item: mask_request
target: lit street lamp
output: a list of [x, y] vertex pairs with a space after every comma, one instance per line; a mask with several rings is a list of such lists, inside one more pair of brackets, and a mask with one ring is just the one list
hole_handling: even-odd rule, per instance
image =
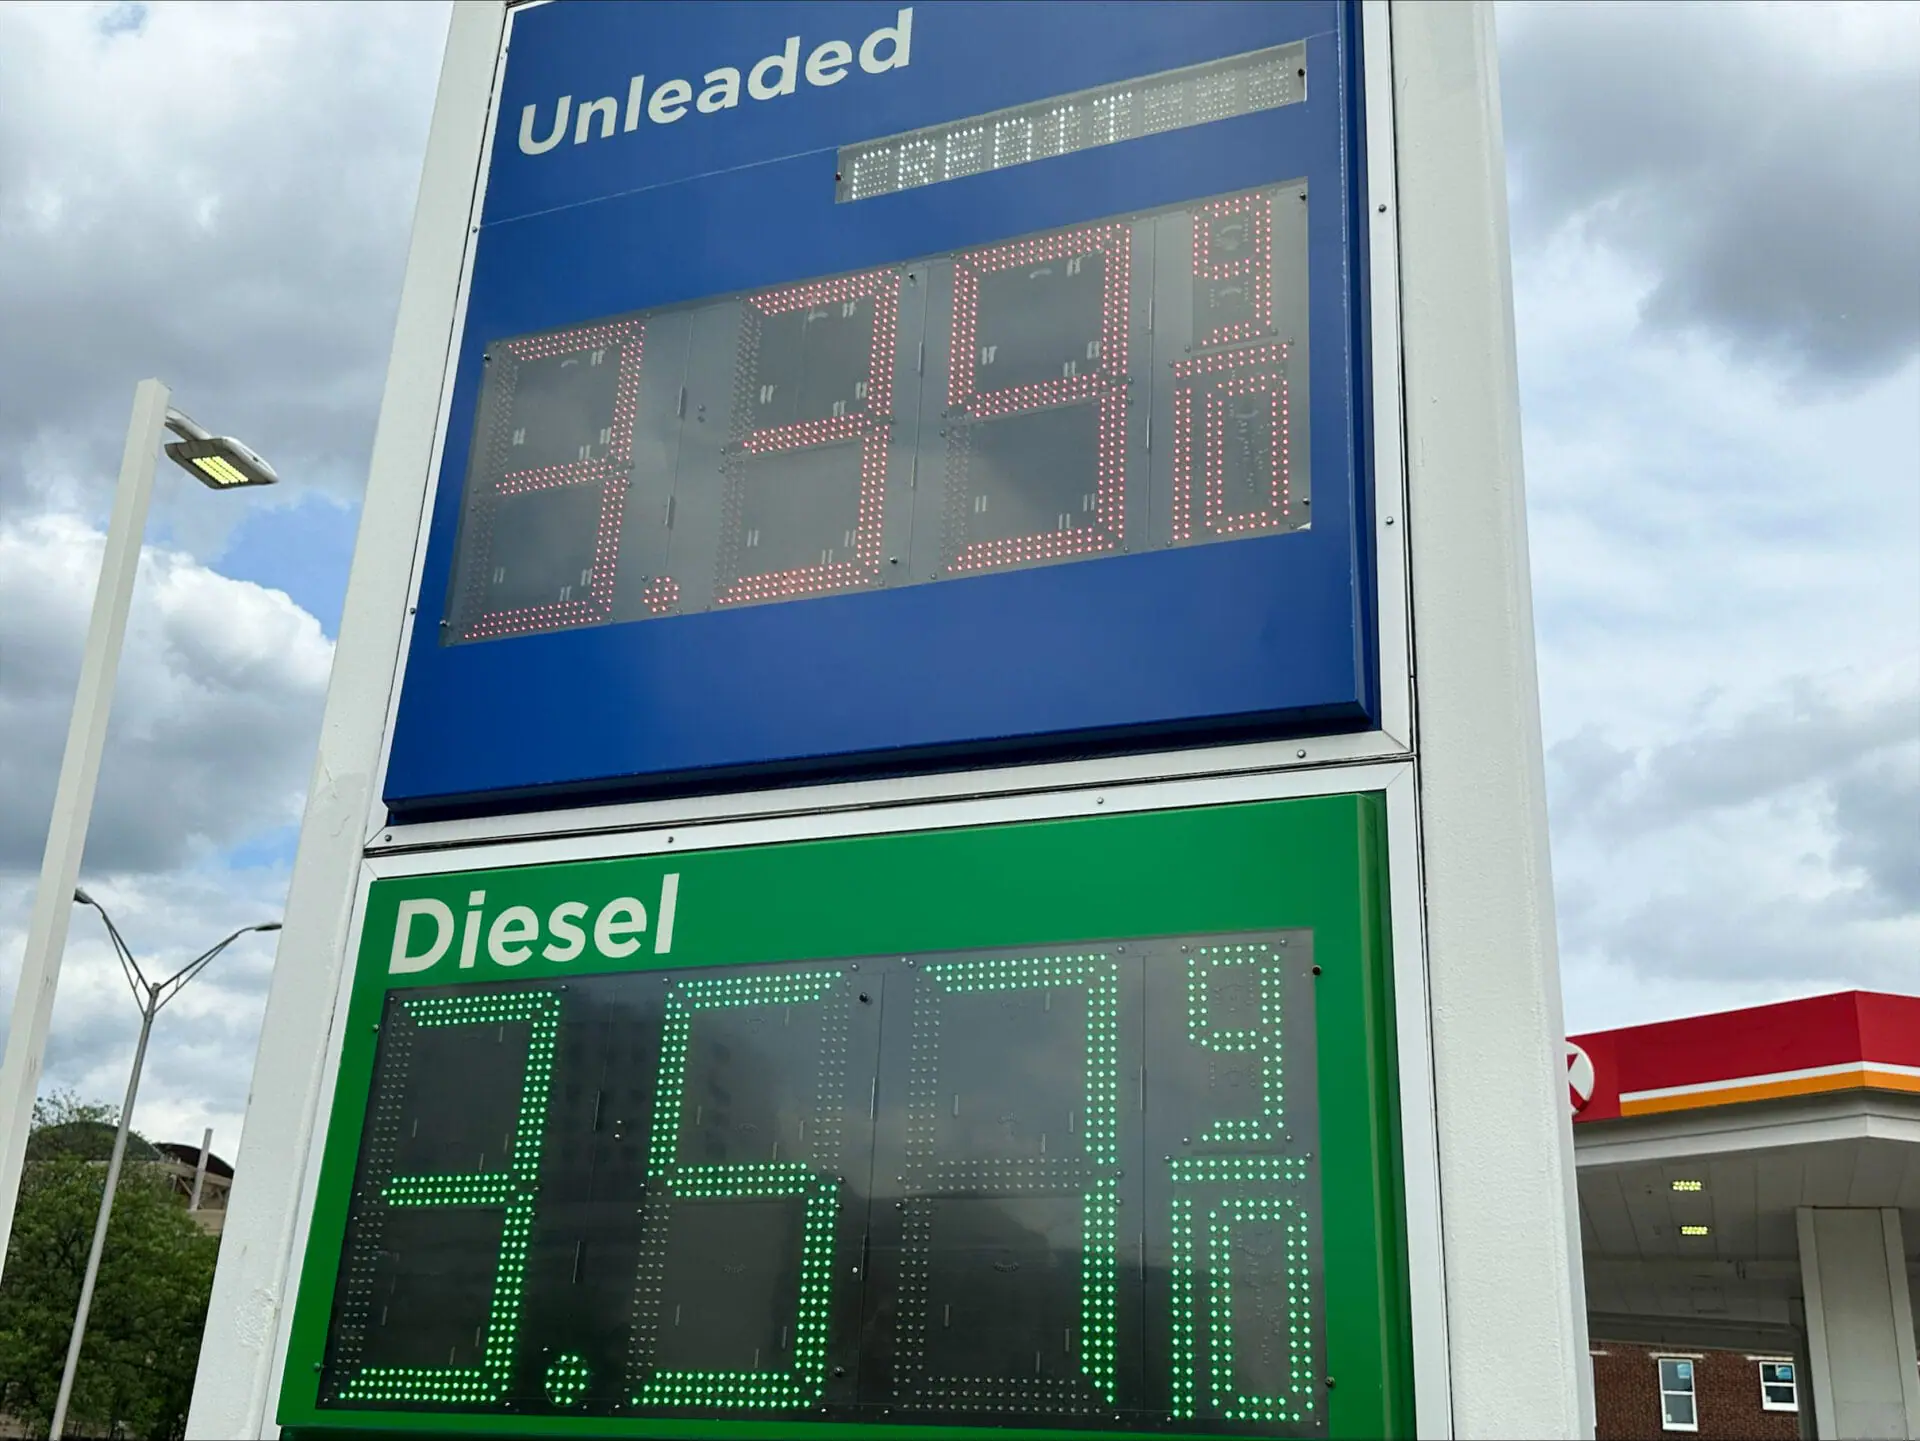
[[241, 442], [211, 434], [169, 406], [170, 390], [158, 380], [142, 380], [137, 386], [48, 834], [0, 1071], [0, 1268], [3, 1272], [69, 921], [95, 792], [110, 707], [163, 430], [181, 437], [165, 446], [168, 456], [212, 489], [225, 490], [275, 483], [273, 468]]
[[210, 488], [217, 490], [277, 483], [278, 476], [266, 461], [244, 444], [230, 437], [214, 437], [177, 410], [168, 409], [165, 419], [166, 427], [182, 438], [164, 445], [165, 454]]
[[247, 933], [279, 931], [281, 922], [262, 923], [237, 930], [166, 978], [153, 982], [147, 978], [107, 912], [83, 890], [75, 888], [73, 901], [93, 907], [101, 916], [127, 980], [142, 1010], [142, 1021], [124, 1101], [120, 1114], [60, 1385], [49, 1431], [51, 1441], [59, 1441], [62, 1435], [111, 1214], [148, 1042], [156, 1015], [223, 950]]

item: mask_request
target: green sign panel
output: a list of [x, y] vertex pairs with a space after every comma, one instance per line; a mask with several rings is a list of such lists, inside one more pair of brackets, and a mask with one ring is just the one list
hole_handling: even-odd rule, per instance
[[1338, 797], [383, 880], [371, 889], [278, 1418], [296, 1433], [392, 1431], [591, 1437], [973, 1436], [1014, 1428], [1036, 1436], [1376, 1436], [1409, 1430], [1411, 1409], [1381, 803], [1376, 795]]

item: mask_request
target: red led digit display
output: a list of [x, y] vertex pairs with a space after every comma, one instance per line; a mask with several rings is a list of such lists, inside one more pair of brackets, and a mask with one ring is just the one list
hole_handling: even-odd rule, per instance
[[856, 272], [641, 311], [551, 333], [499, 339], [488, 346], [441, 642], [455, 644], [578, 626], [641, 621], [976, 577], [996, 572], [1300, 530], [1308, 522], [1311, 487], [1305, 188], [1298, 182], [1193, 201]]
[[954, 261], [952, 340], [948, 395], [950, 413], [945, 563], [949, 573], [967, 573], [1115, 550], [1123, 535], [1131, 230], [1108, 223], [961, 253]]
[[1194, 349], [1242, 343], [1270, 335], [1273, 329], [1272, 200], [1269, 194], [1259, 192], [1230, 197], [1195, 209], [1192, 230], [1192, 261], [1195, 294]]
[[488, 356], [495, 380], [487, 457], [497, 478], [478, 498], [470, 516], [460, 638], [483, 639], [604, 621], [611, 615], [643, 349], [644, 322], [629, 320], [505, 342]]
[[1277, 344], [1186, 360], [1175, 365], [1173, 534], [1176, 542], [1290, 528], [1297, 524], [1290, 472], [1291, 420], [1286, 365], [1288, 346]]
[[791, 598], [870, 586], [881, 577], [881, 537], [897, 341], [900, 275], [888, 269], [761, 293], [744, 299], [734, 410], [736, 441], [728, 457], [721, 572], [716, 588], [717, 606]]

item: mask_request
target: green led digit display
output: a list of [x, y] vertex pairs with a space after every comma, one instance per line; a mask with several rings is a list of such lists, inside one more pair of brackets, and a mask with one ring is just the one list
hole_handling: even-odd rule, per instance
[[[1119, 972], [1114, 955], [1094, 953], [946, 961], [925, 965], [915, 991], [904, 1200], [908, 1215], [902, 1247], [902, 1353], [895, 1375], [897, 1400], [945, 1407], [975, 1400], [992, 1411], [1072, 1409], [1083, 1383], [1108, 1407], [1119, 1402], [1116, 1368], [1117, 1239], [1119, 1160], [1117, 1131]], [[928, 1293], [928, 1267], [941, 1238], [935, 1233], [944, 1200], [949, 1210], [960, 1193], [1012, 1196], [1065, 1195], [1079, 1200], [1078, 1314], [1062, 1330], [1062, 1355], [1073, 1359], [1079, 1378], [987, 1374], [963, 1377], [939, 1374], [927, 1356], [929, 1335], [952, 1328], [947, 1302], [940, 1318], [907, 1310]], [[952, 1047], [947, 1012], [964, 1025], [966, 1010], [955, 998], [1006, 999], [1026, 992], [1026, 1011], [1052, 1018], [1057, 997], [1063, 1028], [1056, 1060], [1066, 1062], [1063, 1091], [1045, 1099], [1066, 1104], [1049, 1153], [1046, 1130], [1032, 1125], [1033, 1146], [1006, 1145], [996, 1157], [955, 1143], [964, 1100], [940, 1058], [943, 1042]], [[1072, 1074], [1073, 1041], [1081, 1042], [1078, 1084]], [[994, 1141], [1013, 1127], [996, 1114]]]
[[[1186, 1419], [1200, 1415], [1199, 1396], [1206, 1395], [1214, 1413], [1226, 1419], [1300, 1423], [1317, 1410], [1312, 1364], [1312, 1333], [1293, 1303], [1311, 1284], [1307, 1242], [1310, 1218], [1293, 1193], [1306, 1179], [1305, 1168], [1292, 1158], [1258, 1155], [1203, 1155], [1168, 1158], [1172, 1184], [1175, 1416]], [[1255, 1071], [1259, 1114], [1211, 1118], [1199, 1139], [1203, 1148], [1229, 1151], [1305, 1138], [1289, 1136], [1284, 1105], [1283, 1025], [1285, 975], [1277, 946], [1264, 942], [1194, 946], [1186, 954], [1186, 1014], [1189, 1042], [1221, 1056], [1244, 1058]], [[1239, 1392], [1235, 1378], [1231, 1226], [1236, 1217], [1246, 1226], [1271, 1228], [1283, 1255], [1277, 1273], [1251, 1263], [1242, 1269], [1262, 1271], [1262, 1297], [1285, 1299], [1285, 1314], [1262, 1315], [1265, 1333], [1284, 1342], [1283, 1391], [1263, 1398]], [[1196, 1245], [1197, 1204], [1206, 1222], [1205, 1245]], [[1196, 1291], [1204, 1295], [1205, 1324], [1196, 1325]], [[1229, 983], [1238, 983], [1237, 1005], [1222, 1000]], [[1203, 1350], [1209, 1358], [1205, 1378], [1198, 1373]]]
[[[1310, 934], [1222, 940], [1137, 939], [1105, 946], [780, 964], [705, 974], [656, 970], [393, 999], [354, 1220], [323, 1401], [339, 1407], [513, 1404], [679, 1416], [811, 1413], [1091, 1420], [1134, 1431], [1255, 1420], [1316, 1428], [1315, 1339], [1322, 1328], [1311, 1101], [1296, 1120], [1280, 1107], [1289, 1057], [1311, 1058]], [[484, 1247], [451, 1264], [395, 1226], [421, 1209], [488, 1217], [498, 1230], [484, 1317], [463, 1309], [487, 1269]], [[536, 1347], [523, 1321], [527, 1293], [624, 1320]], [[486, 1095], [510, 1027], [525, 1038], [509, 1128]], [[413, 1169], [393, 1138], [472, 1157], [459, 1168]], [[630, 1205], [599, 1181], [623, 1151], [638, 1162]], [[1164, 1326], [1171, 1344], [1164, 1374], [1143, 1362], [1144, 1335]], [[1162, 1220], [1146, 1199], [1155, 1148], [1169, 1189]], [[593, 1105], [549, 1117], [554, 1085], [577, 1102], [592, 1082]], [[469, 1039], [424, 1058], [422, 1037], [439, 1028]]]
[[[534, 1214], [559, 1006], [555, 994], [543, 989], [414, 998], [402, 1001], [392, 1012], [402, 1037], [393, 1044], [395, 1060], [376, 1103], [367, 1156], [375, 1171], [383, 1169], [406, 1111], [404, 1099], [414, 1032], [442, 1028], [526, 1028], [527, 1034], [517, 1107], [499, 1157], [501, 1169], [390, 1175], [378, 1185], [378, 1194], [388, 1208], [484, 1208], [503, 1212], [493, 1272], [492, 1292], [477, 1364], [456, 1364], [452, 1352], [445, 1366], [350, 1364], [340, 1397], [347, 1402], [490, 1402], [506, 1391], [518, 1333], [528, 1242]], [[380, 1209], [363, 1212], [370, 1234], [362, 1238], [362, 1250], [380, 1244]], [[349, 1329], [342, 1338], [349, 1355], [364, 1343], [364, 1329]], [[364, 1283], [367, 1261], [356, 1278]]]
[[[1390, 1432], [1406, 1419], [1406, 1368], [1384, 1002], [1387, 992], [1370, 861], [1378, 821], [1360, 798], [682, 857], [669, 877], [657, 861], [610, 861], [380, 884], [371, 908], [280, 1417], [296, 1437], [359, 1430], [644, 1437], [987, 1434], [1336, 1436]], [[447, 897], [466, 903], [473, 935], [507, 939], [431, 960], [429, 918]], [[597, 937], [586, 947], [524, 945], [540, 928]], [[1004, 918], [947, 897], [1009, 894]]]
[[[641, 1296], [643, 1321], [636, 1331], [634, 1359], [640, 1378], [634, 1404], [657, 1407], [791, 1409], [815, 1402], [825, 1385], [827, 1313], [834, 1221], [840, 1202], [840, 1180], [806, 1161], [774, 1159], [703, 1163], [686, 1159], [688, 1057], [696, 1022], [704, 1015], [734, 1007], [779, 1013], [785, 1026], [794, 1006], [843, 1008], [850, 999], [838, 967], [791, 974], [730, 976], [679, 982], [669, 990], [647, 1167], [656, 1189], [652, 1197]], [[776, 1197], [797, 1199], [803, 1208], [797, 1297], [790, 1327], [782, 1330], [792, 1341], [785, 1365], [764, 1370], [692, 1370], [655, 1367], [664, 1294], [659, 1283], [667, 1250], [673, 1245], [670, 1211], [688, 1203]], [[821, 1086], [829, 1088], [818, 1110], [825, 1118], [834, 1116], [830, 1088], [844, 1071], [844, 1024], [825, 1024], [817, 1064]], [[837, 1159], [840, 1127], [829, 1118], [807, 1137], [802, 1123], [792, 1143], [817, 1159]]]
[[[1203, 1139], [1208, 1142], [1263, 1142], [1276, 1138], [1283, 1124], [1283, 1078], [1280, 1047], [1281, 975], [1273, 947], [1262, 943], [1199, 947], [1187, 957], [1187, 1005], [1190, 1042], [1216, 1052], [1246, 1054], [1258, 1057], [1261, 1107], [1258, 1117], [1222, 1117], [1210, 1122]], [[1209, 1000], [1211, 976], [1223, 970], [1239, 973], [1252, 991], [1249, 1016], [1238, 1026], [1221, 1025]]]

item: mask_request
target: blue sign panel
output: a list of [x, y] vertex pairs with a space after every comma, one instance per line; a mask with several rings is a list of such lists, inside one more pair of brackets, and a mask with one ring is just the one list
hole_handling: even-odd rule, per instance
[[386, 799], [398, 816], [1371, 725], [1377, 683], [1370, 601], [1357, 16], [1340, 4], [561, 4], [515, 10], [418, 610], [392, 744]]

